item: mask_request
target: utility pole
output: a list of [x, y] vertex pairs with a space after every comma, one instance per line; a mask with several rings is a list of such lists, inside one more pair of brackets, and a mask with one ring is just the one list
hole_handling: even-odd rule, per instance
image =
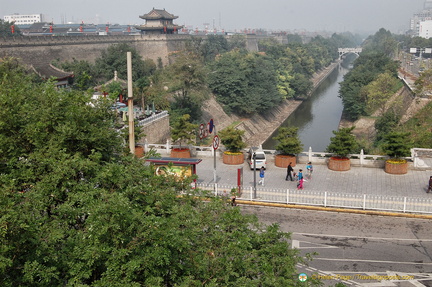
[[254, 173], [253, 190], [253, 198], [256, 198], [256, 154], [254, 151], [252, 156], [253, 158], [253, 165]]
[[131, 52], [127, 52], [127, 69], [128, 97], [128, 106], [129, 128], [129, 142], [130, 152], [135, 155], [135, 147], [134, 128], [134, 124], [133, 105], [133, 101], [132, 80], [132, 65]]

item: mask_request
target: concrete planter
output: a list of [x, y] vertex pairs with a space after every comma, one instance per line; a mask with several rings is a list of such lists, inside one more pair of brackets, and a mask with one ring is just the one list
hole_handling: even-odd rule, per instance
[[144, 147], [142, 146], [135, 146], [135, 156], [138, 158], [142, 158], [144, 155]]
[[290, 166], [295, 167], [296, 165], [296, 156], [289, 155], [285, 155], [277, 154], [279, 155], [275, 155], [275, 164], [277, 167], [286, 168], [287, 168], [290, 162], [293, 164]]
[[330, 170], [337, 171], [346, 171], [350, 170], [351, 163], [349, 158], [342, 157], [344, 158], [338, 157], [330, 157], [328, 163], [328, 167]]
[[385, 163], [385, 172], [391, 174], [399, 175], [402, 174], [406, 174], [408, 171], [408, 162], [405, 160], [398, 162], [393, 161], [395, 160], [387, 160]]
[[171, 150], [171, 152], [170, 156], [174, 158], [189, 158], [191, 157], [190, 152], [191, 151], [187, 148], [178, 149], [180, 148], [175, 148]]
[[236, 165], [243, 164], [244, 162], [244, 157], [243, 153], [236, 154], [228, 153], [223, 153], [223, 163], [225, 164], [232, 165]]

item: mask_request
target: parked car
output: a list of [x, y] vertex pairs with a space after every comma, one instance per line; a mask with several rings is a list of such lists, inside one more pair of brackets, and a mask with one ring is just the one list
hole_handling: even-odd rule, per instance
[[266, 169], [267, 162], [266, 155], [263, 150], [257, 147], [251, 147], [248, 152], [248, 157], [247, 161], [249, 165], [251, 170], [253, 170], [254, 166], [253, 154], [254, 155], [255, 153], [255, 167], [256, 169], [260, 169], [262, 166]]

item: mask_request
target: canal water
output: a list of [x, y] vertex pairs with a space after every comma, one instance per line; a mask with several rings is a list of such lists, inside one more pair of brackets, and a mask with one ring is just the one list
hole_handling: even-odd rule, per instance
[[[340, 65], [321, 83], [308, 99], [303, 102], [285, 121], [281, 126], [286, 127], [290, 127], [294, 126], [299, 128], [298, 134], [303, 146], [303, 150], [307, 151], [310, 146], [314, 152], [324, 152], [330, 142], [330, 138], [334, 136], [333, 131], [338, 129], [339, 123], [341, 118], [343, 107], [341, 98], [339, 96], [339, 83], [343, 81], [343, 77], [349, 70]], [[272, 139], [279, 132], [276, 130], [263, 145], [263, 149], [275, 149], [276, 141]]]

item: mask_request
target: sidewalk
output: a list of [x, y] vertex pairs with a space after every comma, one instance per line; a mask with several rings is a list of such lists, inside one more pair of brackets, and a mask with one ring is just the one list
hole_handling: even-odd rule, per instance
[[[381, 168], [353, 167], [349, 171], [339, 172], [329, 170], [326, 165], [314, 165], [314, 169], [312, 179], [304, 183], [304, 191], [310, 191], [340, 193], [344, 194], [392, 196], [432, 199], [432, 193], [426, 194], [429, 177], [432, 175], [432, 171], [408, 170], [408, 173], [404, 175], [394, 175], [388, 174]], [[254, 174], [246, 162], [241, 165], [229, 165], [223, 164], [222, 159], [218, 158], [216, 161], [216, 172], [217, 178], [216, 183], [220, 186], [237, 186], [237, 169], [243, 167], [243, 184], [245, 190], [253, 186]], [[267, 169], [265, 175], [265, 189], [296, 190], [296, 182], [285, 181], [286, 169], [277, 167], [271, 162], [267, 164]], [[201, 163], [197, 165], [198, 184], [214, 185], [214, 159], [211, 157], [207, 158], [203, 157]], [[305, 164], [297, 164], [294, 168], [295, 172], [298, 172], [299, 168], [303, 169], [303, 175], [307, 174]], [[258, 184], [259, 178], [259, 169], [256, 172], [256, 181]], [[262, 187], [257, 185], [257, 189]]]

